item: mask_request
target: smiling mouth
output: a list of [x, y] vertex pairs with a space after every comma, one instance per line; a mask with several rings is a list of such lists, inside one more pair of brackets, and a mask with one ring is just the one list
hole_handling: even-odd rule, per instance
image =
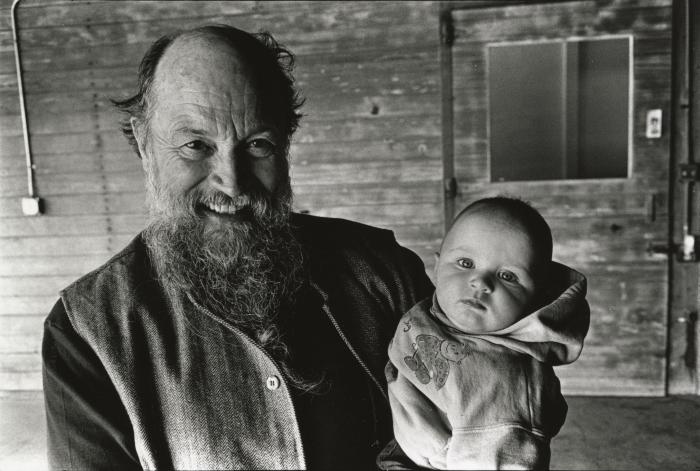
[[470, 298], [466, 299], [460, 300], [460, 303], [464, 304], [471, 308], [475, 310], [481, 311], [485, 311], [486, 310], [486, 306], [476, 299], [472, 298]]
[[236, 214], [239, 209], [239, 206], [231, 204], [217, 204], [203, 203], [201, 206], [205, 209], [217, 214], [224, 215], [232, 215]]

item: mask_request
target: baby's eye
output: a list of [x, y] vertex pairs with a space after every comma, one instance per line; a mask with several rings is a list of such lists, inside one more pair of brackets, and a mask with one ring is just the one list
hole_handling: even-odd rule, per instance
[[498, 276], [502, 279], [507, 282], [516, 282], [518, 281], [518, 277], [513, 273], [505, 270], [498, 273]]
[[265, 138], [255, 138], [248, 142], [246, 147], [248, 154], [255, 158], [265, 158], [270, 156], [274, 154], [275, 148], [275, 144], [271, 141]]
[[459, 267], [469, 269], [474, 268], [474, 261], [468, 258], [461, 258], [456, 261]]

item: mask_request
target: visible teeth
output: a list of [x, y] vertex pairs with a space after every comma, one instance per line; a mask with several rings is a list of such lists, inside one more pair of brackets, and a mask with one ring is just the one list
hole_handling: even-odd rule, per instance
[[236, 211], [236, 207], [233, 205], [228, 204], [224, 205], [207, 203], [207, 207], [213, 211], [222, 214], [234, 214]]

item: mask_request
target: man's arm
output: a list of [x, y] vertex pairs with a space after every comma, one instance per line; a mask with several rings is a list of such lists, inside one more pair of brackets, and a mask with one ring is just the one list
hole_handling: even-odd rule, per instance
[[434, 286], [426, 272], [426, 268], [418, 255], [404, 246], [400, 246], [399, 250], [404, 269], [404, 273], [402, 282], [402, 286], [406, 286], [411, 293], [416, 298], [409, 308], [426, 297], [431, 296], [434, 290]]
[[135, 450], [132, 428], [127, 414], [111, 381], [96, 354], [74, 330], [67, 316], [63, 303], [59, 299], [45, 322], [42, 351], [43, 363], [43, 380], [48, 430], [48, 460], [51, 469], [89, 469], [93, 470], [116, 469], [122, 470], [141, 469]]

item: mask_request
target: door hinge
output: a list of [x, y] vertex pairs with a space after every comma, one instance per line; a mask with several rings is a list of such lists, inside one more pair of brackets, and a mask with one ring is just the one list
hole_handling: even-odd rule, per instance
[[444, 193], [446, 199], [453, 199], [457, 196], [457, 192], [458, 186], [457, 181], [455, 177], [451, 177], [449, 178], [445, 178], [443, 184], [444, 182]]
[[679, 164], [680, 173], [680, 182], [696, 182], [700, 181], [700, 164], [695, 162], [691, 163]]
[[664, 242], [650, 242], [647, 246], [646, 251], [648, 255], [660, 254], [675, 255], [677, 261], [683, 263], [690, 263], [700, 261], [700, 253], [697, 252], [700, 247], [700, 236], [688, 234], [683, 237], [682, 243], [673, 243], [669, 244]]
[[450, 10], [442, 12], [440, 19], [440, 42], [444, 45], [450, 47], [454, 44], [454, 36], [455, 36], [453, 19]]
[[661, 254], [671, 255], [677, 252], [679, 245], [677, 244], [669, 244], [662, 242], [650, 242], [647, 246], [646, 251], [648, 255]]
[[697, 355], [696, 334], [698, 318], [698, 311], [688, 311], [685, 316], [677, 318], [676, 322], [681, 323], [686, 325], [686, 350], [683, 356], [685, 365], [691, 373], [696, 371]]

